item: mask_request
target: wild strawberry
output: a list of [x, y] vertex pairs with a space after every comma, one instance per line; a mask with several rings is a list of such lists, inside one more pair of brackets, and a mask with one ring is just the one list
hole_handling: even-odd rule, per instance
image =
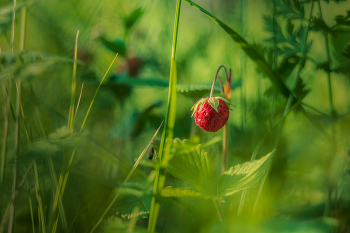
[[191, 111], [194, 110], [195, 121], [198, 126], [204, 130], [211, 132], [215, 132], [222, 128], [227, 122], [229, 117], [229, 110], [228, 105], [230, 105], [230, 102], [223, 98], [219, 97], [213, 97], [209, 98], [204, 98], [200, 100], [192, 107]]

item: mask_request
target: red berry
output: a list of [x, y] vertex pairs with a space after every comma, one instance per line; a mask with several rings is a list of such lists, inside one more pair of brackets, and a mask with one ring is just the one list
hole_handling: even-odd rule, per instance
[[[229, 109], [227, 105], [222, 99], [223, 98], [211, 98], [211, 102], [212, 104], [209, 103], [210, 99], [206, 98], [201, 100], [194, 106], [195, 108], [194, 117], [195, 115], [195, 121], [197, 125], [205, 131], [214, 132], [218, 131], [220, 129], [227, 123], [229, 115]], [[212, 102], [216, 102], [217, 110], [213, 107], [216, 104]]]

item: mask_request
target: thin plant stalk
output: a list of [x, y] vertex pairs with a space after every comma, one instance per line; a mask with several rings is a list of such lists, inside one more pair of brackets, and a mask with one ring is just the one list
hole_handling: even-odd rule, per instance
[[[227, 84], [226, 88], [222, 85], [224, 85], [221, 80], [221, 78], [219, 79], [222, 90], [222, 95], [229, 101], [230, 101], [229, 94], [226, 96], [226, 92], [229, 93], [230, 93], [231, 90], [230, 89], [231, 82], [229, 81], [231, 77], [231, 69], [229, 74], [224, 65], [220, 65], [218, 69], [215, 76], [212, 86], [210, 94], [210, 98], [214, 97], [213, 96], [213, 94], [217, 77], [221, 68], [224, 68], [226, 77]], [[223, 128], [223, 157], [222, 170], [222, 174], [226, 171], [227, 149], [227, 124], [225, 124]]]
[[[273, 2], [273, 60], [272, 67], [274, 71], [277, 69], [277, 34], [276, 11], [276, 4], [275, 0], [271, 1]], [[275, 86], [272, 86], [273, 90], [272, 98], [271, 113], [271, 128], [273, 125], [274, 121], [275, 103], [277, 92]]]
[[[69, 173], [69, 169], [73, 160], [77, 146], [75, 146], [70, 157], [70, 158], [67, 159], [63, 165], [60, 175], [54, 201], [52, 213], [52, 220], [50, 226], [50, 231], [52, 232], [55, 224], [53, 222], [56, 218], [56, 212], [59, 199], [60, 196], [63, 197], [64, 192]], [[116, 55], [112, 61], [106, 72], [100, 82], [96, 90], [93, 98], [90, 104], [82, 124], [79, 132], [79, 136], [81, 134], [93, 104], [99, 90], [108, 73], [115, 61], [118, 55], [117, 53]]]
[[[175, 122], [176, 108], [176, 96], [177, 92], [176, 88], [177, 84], [176, 65], [175, 58], [177, 41], [179, 18], [180, 18], [181, 0], [177, 0], [174, 26], [173, 41], [172, 45], [171, 66], [170, 73], [169, 88], [168, 105], [165, 122], [165, 126], [162, 135], [161, 145], [160, 146], [158, 159], [161, 164], [163, 159], [166, 163], [166, 160], [169, 159], [170, 148], [173, 136], [173, 130]], [[152, 198], [150, 213], [148, 228], [148, 232], [154, 233], [156, 225], [160, 204], [156, 200], [156, 196], [161, 189], [163, 188], [165, 180], [165, 175], [160, 173], [160, 169], [158, 166], [156, 169], [156, 174], [154, 183], [153, 192], [154, 196]]]
[[[258, 153], [262, 146], [266, 141], [272, 132], [277, 129], [278, 126], [283, 122], [290, 112], [291, 112], [302, 103], [302, 101], [307, 94], [306, 94], [298, 100], [289, 110], [289, 111], [286, 115], [282, 117], [274, 123], [273, 127], [271, 127], [270, 131], [261, 139], [255, 148], [253, 152], [251, 157], [251, 161], [253, 161], [255, 160]], [[242, 192], [242, 193], [240, 202], [237, 215], [241, 215], [241, 214], [244, 204], [247, 190], [246, 190]]]
[[[2, 190], [5, 176], [5, 168], [7, 153], [7, 146], [8, 134], [9, 124], [8, 99], [11, 97], [7, 95], [5, 80], [2, 83], [3, 94], [3, 98], [4, 102], [3, 103], [4, 123], [3, 140], [2, 155], [1, 159], [0, 178], [0, 190]], [[2, 209], [3, 193], [4, 192], [1, 192], [0, 201], [0, 210]]]
[[[331, 128], [332, 132], [331, 138], [332, 138], [331, 142], [332, 148], [331, 153], [332, 153], [336, 152], [335, 137], [335, 130], [334, 121], [336, 118], [336, 114], [333, 102], [332, 86], [331, 77], [330, 66], [331, 68], [332, 60], [330, 54], [330, 49], [328, 35], [325, 31], [322, 32], [324, 39], [324, 43], [326, 55], [326, 60], [328, 65], [327, 74], [328, 97], [332, 120]], [[323, 212], [324, 217], [330, 216], [329, 215], [329, 214], [331, 206], [331, 198], [333, 190], [332, 185], [333, 184], [328, 184], [328, 190], [326, 199], [325, 203], [324, 214]], [[323, 20], [322, 13], [322, 11], [320, 1], [317, 1], [319, 15], [321, 20]], [[327, 161], [326, 164], [330, 167], [329, 165], [333, 163], [332, 158], [332, 154], [331, 154], [329, 158], [330, 161]], [[328, 168], [328, 173], [332, 172]]]
[[227, 156], [227, 132], [228, 128], [226, 123], [223, 128], [223, 155], [222, 172], [221, 171], [222, 175], [226, 170]]
[[224, 222], [223, 213], [222, 212], [220, 204], [218, 200], [215, 200], [214, 202], [216, 207], [218, 211], [219, 216], [222, 222], [223, 224]]
[[[28, 198], [30, 210], [31, 217], [32, 227], [33, 233], [35, 233], [35, 228], [34, 215], [32, 200], [30, 190], [29, 184], [27, 178], [26, 180], [26, 184], [27, 188]], [[26, 170], [25, 168], [24, 166], [24, 170]]]
[[73, 133], [74, 127], [74, 111], [75, 99], [76, 83], [76, 79], [77, 61], [77, 57], [78, 41], [79, 31], [78, 29], [76, 36], [74, 54], [74, 60], [73, 69], [72, 82], [71, 101], [69, 113], [68, 122], [68, 127], [70, 128], [71, 132], [72, 133]]
[[[308, 24], [303, 42], [302, 49], [303, 47], [302, 55], [299, 62], [299, 66], [296, 75], [291, 92], [287, 101], [287, 103], [284, 111], [283, 116], [284, 117], [286, 116], [290, 110], [294, 97], [294, 95], [302, 68], [306, 59], [306, 47], [309, 31], [314, 4], [314, 1], [312, 1], [311, 6], [309, 17]], [[284, 127], [285, 117], [283, 119], [277, 134], [273, 148], [277, 148], [282, 133], [283, 125]], [[258, 194], [254, 205], [253, 210], [255, 210], [263, 188], [268, 173], [266, 173], [259, 187]]]
[[79, 97], [77, 104], [77, 105], [74, 117], [73, 125], [74, 125], [76, 117], [80, 102], [82, 95], [82, 94], [84, 83], [82, 83], [81, 89]]
[[91, 233], [96, 229], [103, 219], [113, 205], [117, 199], [119, 197], [121, 188], [127, 183], [133, 174], [140, 162], [146, 152], [150, 146], [154, 139], [158, 133], [163, 123], [164, 122], [162, 122], [150, 141], [142, 152], [139, 157], [136, 161], [133, 167], [130, 171], [128, 175], [122, 184], [119, 188], [117, 192], [111, 202], [108, 206], [95, 224], [90, 232]]
[[[16, 110], [16, 117], [15, 122], [16, 120], [15, 133], [15, 148], [14, 163], [13, 167], [12, 188], [12, 195], [14, 195], [16, 190], [17, 180], [17, 158], [19, 150], [19, 143], [18, 145], [19, 139], [18, 140], [19, 134], [19, 115], [19, 111], [17, 112]], [[13, 3], [12, 21], [11, 40], [11, 49], [13, 53], [14, 51], [14, 47], [15, 27], [15, 20], [16, 14], [15, 16], [16, 10], [16, 0], [14, 0]], [[12, 233], [13, 229], [15, 210], [15, 203], [13, 203], [10, 208], [9, 222], [8, 227], [8, 233]], [[20, 93], [21, 92], [17, 91], [17, 97], [16, 108], [17, 110], [17, 106], [20, 106]], [[20, 82], [19, 85], [20, 87]]]
[[27, 178], [29, 173], [31, 170], [33, 166], [33, 164], [31, 164], [28, 168], [24, 175], [15, 192], [12, 196], [10, 201], [8, 205], [1, 221], [0, 228], [0, 233], [3, 233], [4, 231], [5, 225], [7, 221], [9, 218], [10, 212], [12, 207], [19, 192]]
[[35, 186], [36, 196], [38, 203], [38, 211], [40, 226], [43, 233], [46, 233], [46, 229], [44, 209], [43, 203], [41, 195], [40, 184], [39, 179], [37, 165], [35, 161], [33, 166], [34, 170], [34, 182]]

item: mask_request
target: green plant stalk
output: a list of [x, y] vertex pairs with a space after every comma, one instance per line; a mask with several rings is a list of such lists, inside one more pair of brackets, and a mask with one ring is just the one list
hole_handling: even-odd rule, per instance
[[[294, 97], [294, 93], [296, 89], [301, 70], [306, 59], [306, 46], [311, 20], [314, 5], [314, 1], [312, 1], [311, 6], [309, 17], [308, 25], [306, 31], [307, 29], [304, 39], [302, 49], [303, 47], [302, 55], [299, 62], [299, 66], [297, 72], [293, 85], [292, 90], [287, 101], [287, 103], [284, 111], [283, 116], [284, 117], [289, 113]], [[260, 185], [257, 197], [254, 205], [253, 210], [255, 210], [263, 188], [268, 173], [268, 171], [262, 180], [262, 181]], [[276, 138], [273, 148], [277, 148], [282, 132], [285, 120], [285, 118], [283, 118], [279, 129]], [[269, 170], [270, 166], [269, 168], [266, 170]]]
[[76, 36], [74, 54], [74, 60], [73, 69], [72, 82], [71, 101], [69, 113], [68, 122], [68, 127], [70, 128], [71, 132], [72, 133], [73, 133], [74, 127], [74, 111], [75, 101], [76, 83], [76, 79], [77, 61], [77, 57], [78, 41], [79, 31], [78, 29]]
[[[30, 210], [31, 217], [32, 227], [33, 233], [35, 233], [35, 226], [34, 219], [33, 208], [31, 195], [30, 190], [29, 184], [27, 178], [26, 180], [26, 184], [27, 188], [28, 198]], [[24, 165], [24, 169], [26, 172], [26, 169]]]
[[[246, 70], [246, 60], [247, 62], [246, 56], [242, 50], [240, 56], [242, 64], [240, 69], [241, 87], [240, 99], [241, 103], [241, 131], [244, 132], [246, 120], [246, 103], [244, 87], [244, 83], [245, 83], [243, 78], [245, 70]], [[240, 32], [244, 37], [244, 24], [243, 20], [244, 10], [244, 5], [245, 1], [244, 0], [240, 0]]]
[[[14, 163], [13, 167], [12, 188], [12, 196], [14, 195], [16, 191], [17, 179], [17, 158], [19, 150], [19, 138], [18, 140], [19, 134], [19, 116], [18, 112], [20, 111], [16, 111], [15, 128], [15, 148]], [[16, 8], [16, 0], [14, 0], [13, 3], [12, 21], [11, 40], [11, 49], [13, 53], [14, 51], [14, 47], [15, 27], [15, 20], [16, 14], [15, 16]], [[15, 210], [15, 203], [13, 203], [10, 208], [9, 222], [8, 225], [8, 233], [12, 233], [13, 229]], [[17, 95], [16, 110], [17, 110], [17, 106], [19, 106], [20, 100], [20, 93], [21, 92], [17, 91]]]
[[[52, 220], [50, 226], [50, 232], [53, 232], [54, 223], [53, 222], [56, 218], [56, 213], [58, 202], [60, 196], [63, 197], [64, 192], [69, 173], [69, 169], [73, 160], [77, 146], [75, 146], [70, 157], [70, 158], [64, 160], [68, 161], [63, 164], [59, 179], [54, 201], [52, 212]], [[115, 61], [118, 55], [117, 53], [116, 55], [112, 61], [106, 72], [100, 82], [97, 88], [93, 98], [90, 104], [86, 114], [79, 132], [79, 134], [81, 134], [93, 104], [99, 90], [102, 84], [108, 73]]]
[[[274, 71], [276, 71], [277, 65], [277, 36], [276, 27], [277, 29], [276, 20], [276, 4], [275, 0], [271, 1], [273, 2], [273, 62], [272, 67]], [[277, 92], [275, 87], [273, 85], [273, 92], [271, 110], [271, 127], [273, 126], [274, 120], [275, 103], [276, 97]]]
[[[322, 33], [324, 37], [324, 42], [326, 54], [326, 58], [328, 63], [327, 80], [328, 86], [328, 96], [332, 119], [333, 118], [337, 115], [336, 114], [333, 102], [332, 85], [331, 80], [331, 76], [330, 69], [332, 60], [331, 59], [330, 54], [330, 50], [328, 37], [327, 33], [323, 31]], [[323, 20], [321, 6], [320, 1], [317, 1], [320, 18], [322, 20]]]
[[218, 213], [222, 222], [223, 224], [224, 222], [223, 213], [222, 212], [220, 204], [218, 200], [214, 200], [214, 202], [218, 211]]
[[6, 209], [2, 219], [1, 221], [0, 228], [0, 233], [3, 233], [4, 231], [5, 225], [7, 221], [9, 218], [11, 207], [12, 207], [19, 192], [27, 178], [29, 173], [33, 166], [33, 164], [31, 164], [28, 168], [23, 178], [19, 184], [16, 191], [15, 192], [11, 197], [11, 199]]
[[[165, 126], [163, 132], [160, 146], [158, 159], [160, 164], [164, 160], [168, 160], [170, 156], [170, 149], [173, 136], [173, 130], [175, 122], [176, 112], [177, 77], [176, 72], [176, 65], [175, 58], [177, 41], [179, 18], [180, 18], [181, 0], [177, 0], [177, 4], [176, 9], [174, 26], [173, 41], [172, 46], [171, 65], [169, 87], [168, 104], [165, 122]], [[160, 169], [161, 168], [157, 167], [153, 190], [153, 195], [151, 205], [149, 221], [148, 228], [148, 232], [154, 233], [156, 225], [160, 204], [156, 200], [156, 196], [161, 189], [163, 188], [165, 180], [165, 175], [160, 173]]]
[[[299, 99], [297, 103], [296, 103], [292, 106], [287, 114], [274, 123], [273, 127], [271, 127], [270, 131], [262, 138], [255, 148], [252, 154], [251, 159], [250, 161], [254, 161], [260, 149], [265, 142], [273, 131], [283, 122], [290, 112], [292, 112], [295, 108], [299, 106], [304, 98], [305, 98], [307, 94], [306, 94], [301, 98]], [[246, 194], [247, 190], [246, 190], [242, 192], [241, 198], [237, 214], [238, 216], [241, 215], [241, 212], [243, 208]]]
[[[12, 196], [16, 192], [18, 167], [17, 161], [19, 154], [19, 146], [20, 128], [19, 124], [20, 114], [20, 109], [21, 89], [21, 82], [22, 81], [18, 80], [18, 86], [16, 100], [17, 98], [16, 105], [16, 112], [15, 133], [15, 153], [13, 169], [12, 188]], [[13, 230], [14, 219], [15, 213], [15, 203], [13, 203], [10, 210], [8, 233], [11, 233]]]
[[[325, 31], [322, 32], [324, 39], [324, 43], [326, 54], [326, 59], [328, 64], [327, 75], [328, 97], [331, 114], [332, 120], [331, 128], [332, 132], [331, 138], [332, 138], [331, 144], [332, 146], [332, 150], [335, 154], [336, 150], [335, 139], [335, 130], [334, 121], [336, 118], [336, 114], [333, 102], [332, 86], [330, 69], [332, 62], [330, 55], [330, 48], [329, 44], [328, 35]], [[332, 184], [327, 184], [328, 186], [327, 198], [326, 198], [324, 211], [323, 215], [324, 217], [328, 217], [330, 212], [331, 206], [331, 198], [333, 191]], [[322, 11], [320, 1], [317, 1], [318, 8], [320, 19], [323, 20], [322, 13]], [[331, 154], [329, 158], [329, 161], [326, 162], [327, 166], [332, 167], [329, 165], [334, 162], [332, 154]], [[329, 177], [331, 172], [328, 168], [328, 175]]]
[[[2, 85], [4, 102], [3, 103], [4, 123], [3, 141], [2, 156], [1, 160], [0, 179], [0, 190], [3, 190], [3, 184], [5, 176], [5, 168], [7, 153], [7, 142], [8, 136], [9, 122], [8, 99], [10, 99], [10, 96], [7, 95], [6, 90], [6, 84], [4, 80], [2, 83]], [[3, 192], [1, 192], [0, 195], [0, 211], [2, 210]]]
[[41, 224], [42, 225], [40, 225], [42, 229], [41, 229], [43, 233], [46, 233], [45, 219], [44, 210], [41, 194], [40, 187], [39, 178], [37, 169], [37, 165], [35, 161], [33, 166], [34, 170], [34, 176], [36, 196], [39, 206], [38, 205], [38, 210], [39, 220]]
[[[54, 167], [54, 163], [53, 163], [51, 155], [48, 155], [48, 161], [50, 173], [51, 179], [51, 185], [53, 193], [57, 193], [55, 192], [58, 190], [54, 189], [58, 187], [58, 185], [56, 173]], [[58, 199], [58, 203], [59, 213], [61, 217], [62, 225], [62, 229], [63, 231], [67, 231], [68, 229], [67, 219], [65, 213], [61, 195], [60, 195]]]
[[[150, 141], [146, 147], [142, 152], [139, 157], [136, 161], [133, 167], [130, 171], [128, 175], [122, 184], [119, 188], [117, 192], [111, 202], [105, 210], [101, 216], [95, 224], [90, 232], [91, 233], [96, 229], [103, 219], [115, 202], [119, 196], [120, 194], [120, 190], [129, 180], [133, 174], [140, 162], [146, 152], [150, 146], [154, 139], [158, 133], [163, 123], [163, 121], [161, 124]], [[88, 230], [90, 228], [89, 226]]]
[[222, 172], [221, 171], [222, 175], [226, 170], [227, 156], [227, 134], [228, 134], [227, 132], [228, 128], [226, 123], [223, 128], [223, 157]]

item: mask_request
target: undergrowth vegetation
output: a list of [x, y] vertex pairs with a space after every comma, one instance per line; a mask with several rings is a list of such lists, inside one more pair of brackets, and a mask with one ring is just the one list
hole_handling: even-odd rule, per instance
[[[0, 1], [0, 72], [2, 108], [0, 134], [0, 232], [206, 232], [289, 232], [345, 233], [350, 231], [350, 178], [349, 174], [350, 126], [350, 3], [345, 0], [267, 0], [252, 1], [206, 0], [80, 1], [15, 1]], [[211, 132], [201, 130], [191, 116], [190, 109], [202, 110], [204, 105], [216, 112], [230, 110], [228, 121], [222, 128], [210, 125]], [[209, 123], [217, 121], [215, 113]], [[207, 116], [203, 113], [200, 120], [205, 120]]]

